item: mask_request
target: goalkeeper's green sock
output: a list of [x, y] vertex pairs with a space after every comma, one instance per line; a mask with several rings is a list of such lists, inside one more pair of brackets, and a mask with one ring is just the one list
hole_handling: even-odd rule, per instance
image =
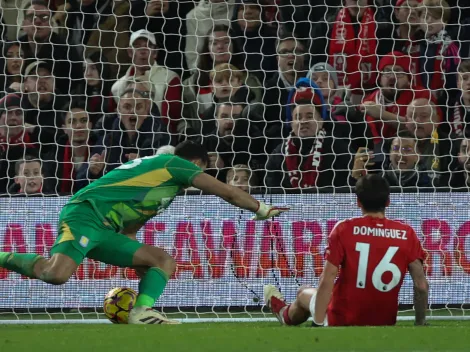
[[134, 307], [153, 307], [156, 301], [160, 296], [163, 292], [169, 279], [168, 275], [162, 270], [158, 268], [154, 267], [148, 269], [147, 273], [144, 275], [139, 284], [139, 294], [136, 301]]
[[0, 252], [0, 267], [16, 272], [31, 278], [36, 278], [34, 274], [34, 267], [37, 261], [43, 258], [42, 256], [36, 254], [26, 253]]

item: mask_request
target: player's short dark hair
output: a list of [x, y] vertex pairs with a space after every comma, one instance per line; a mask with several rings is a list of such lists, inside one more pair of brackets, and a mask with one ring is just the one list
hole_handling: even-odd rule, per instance
[[196, 160], [201, 160], [202, 162], [207, 164], [209, 161], [207, 150], [200, 144], [187, 140], [177, 145], [173, 154], [187, 160], [191, 161]]
[[389, 200], [390, 192], [390, 186], [387, 180], [378, 174], [368, 174], [359, 179], [356, 184], [355, 189], [356, 194], [359, 201], [362, 205], [364, 211], [371, 212], [384, 212], [386, 207]]

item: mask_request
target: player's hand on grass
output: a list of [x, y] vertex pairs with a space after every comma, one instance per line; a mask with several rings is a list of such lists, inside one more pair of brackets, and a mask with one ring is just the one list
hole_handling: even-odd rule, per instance
[[285, 207], [279, 207], [271, 205], [268, 205], [262, 202], [258, 202], [259, 204], [258, 209], [255, 213], [257, 214], [253, 217], [253, 220], [265, 220], [279, 215], [284, 212], [288, 211], [291, 208]]
[[367, 174], [367, 167], [372, 166], [376, 164], [370, 160], [374, 158], [372, 151], [368, 151], [368, 149], [363, 147], [362, 147], [360, 148], [359, 148], [356, 154], [354, 159], [354, 163], [352, 173], [352, 177], [357, 180]]

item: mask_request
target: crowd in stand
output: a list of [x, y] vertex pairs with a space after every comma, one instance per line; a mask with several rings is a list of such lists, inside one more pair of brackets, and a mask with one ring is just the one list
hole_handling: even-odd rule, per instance
[[221, 180], [249, 191], [259, 187], [272, 191], [352, 186], [367, 172], [382, 173], [392, 185], [404, 188], [438, 187], [469, 191], [470, 184], [470, 3], [447, 0], [72, 0], [35, 0], [22, 2], [3, 0], [0, 34], [3, 38], [0, 59], [0, 194], [67, 194], [74, 193], [121, 164], [139, 157], [149, 156], [187, 139], [202, 143], [211, 155], [207, 172]]

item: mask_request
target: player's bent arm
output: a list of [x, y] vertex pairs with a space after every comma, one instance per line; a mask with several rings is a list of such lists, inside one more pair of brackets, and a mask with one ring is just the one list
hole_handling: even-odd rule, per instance
[[322, 325], [325, 321], [327, 310], [331, 297], [334, 286], [335, 279], [338, 273], [338, 267], [326, 260], [324, 268], [319, 281], [319, 284], [315, 301], [315, 310], [313, 320], [316, 325]]
[[414, 296], [415, 318], [415, 325], [426, 325], [426, 314], [428, 302], [428, 297], [429, 285], [424, 273], [423, 265], [421, 260], [417, 259], [409, 265], [408, 269], [413, 280], [414, 284]]
[[236, 206], [253, 212], [257, 214], [255, 220], [262, 220], [278, 215], [282, 212], [288, 210], [288, 208], [278, 208], [273, 206], [269, 206], [263, 203], [258, 201], [246, 192], [236, 187], [228, 185], [219, 181], [213, 177], [204, 173], [202, 173], [194, 177], [192, 184], [194, 187], [210, 194], [213, 194]]

